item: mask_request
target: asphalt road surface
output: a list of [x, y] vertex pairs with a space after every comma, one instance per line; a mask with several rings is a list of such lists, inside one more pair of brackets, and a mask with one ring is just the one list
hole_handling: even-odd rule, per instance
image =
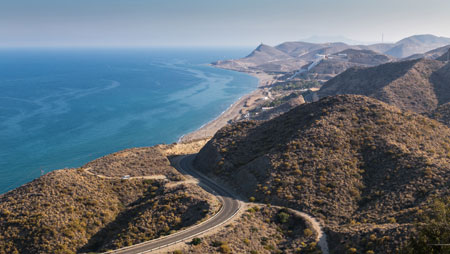
[[130, 246], [112, 251], [107, 253], [125, 253], [129, 254], [146, 253], [151, 253], [151, 252], [179, 242], [190, 240], [196, 236], [219, 226], [223, 224], [236, 215], [241, 206], [240, 203], [233, 195], [210, 179], [200, 173], [193, 168], [192, 162], [196, 155], [188, 155], [186, 156], [179, 156], [174, 159], [175, 167], [184, 174], [188, 174], [199, 180], [201, 186], [207, 191], [214, 194], [218, 198], [222, 205], [221, 209], [214, 216], [203, 222], [197, 225], [191, 226], [186, 229], [173, 234], [149, 241]]

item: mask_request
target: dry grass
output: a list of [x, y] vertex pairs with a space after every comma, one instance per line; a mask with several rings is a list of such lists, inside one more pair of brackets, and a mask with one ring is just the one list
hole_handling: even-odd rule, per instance
[[164, 175], [173, 180], [181, 179], [182, 177], [178, 171], [171, 167], [168, 159], [158, 147], [147, 147], [143, 148], [136, 148], [128, 149], [105, 156], [90, 162], [81, 168], [88, 169], [91, 173], [108, 177], [122, 177], [129, 174], [132, 177], [159, 175]]

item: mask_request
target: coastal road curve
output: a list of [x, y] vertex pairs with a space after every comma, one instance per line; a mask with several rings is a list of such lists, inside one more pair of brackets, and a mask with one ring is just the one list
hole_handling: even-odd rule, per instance
[[192, 226], [170, 235], [123, 248], [111, 251], [106, 253], [116, 253], [120, 254], [124, 253], [129, 254], [148, 253], [180, 242], [189, 240], [216, 227], [220, 226], [235, 216], [241, 208], [241, 202], [225, 189], [217, 184], [209, 178], [198, 172], [193, 168], [192, 163], [196, 155], [187, 155], [185, 156], [179, 156], [173, 159], [176, 168], [184, 174], [188, 174], [199, 180], [200, 186], [209, 192], [214, 194], [218, 198], [222, 205], [219, 211], [209, 219], [197, 225]]

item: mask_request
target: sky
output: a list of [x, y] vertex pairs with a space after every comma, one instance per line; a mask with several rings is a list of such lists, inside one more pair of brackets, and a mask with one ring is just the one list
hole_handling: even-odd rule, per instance
[[450, 37], [450, 1], [446, 0], [0, 0], [0, 47], [206, 47], [224, 47], [255, 46], [262, 42], [271, 45], [276, 45], [285, 41], [297, 41], [313, 36], [342, 36], [361, 42], [380, 42], [383, 33], [385, 41], [393, 42], [415, 34], [431, 34]]

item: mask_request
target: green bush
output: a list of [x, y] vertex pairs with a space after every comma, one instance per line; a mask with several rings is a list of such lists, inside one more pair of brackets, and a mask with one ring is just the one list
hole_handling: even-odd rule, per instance
[[405, 248], [404, 252], [407, 253], [428, 254], [441, 253], [450, 253], [450, 245], [444, 245], [450, 243], [450, 198], [446, 198], [448, 199], [435, 201], [430, 211], [423, 217], [423, 221], [416, 226], [418, 231], [412, 238]]
[[202, 239], [198, 238], [193, 238], [191, 242], [192, 245], [199, 245], [202, 241]]
[[280, 212], [277, 216], [280, 223], [287, 223], [289, 219], [290, 215], [284, 212]]

